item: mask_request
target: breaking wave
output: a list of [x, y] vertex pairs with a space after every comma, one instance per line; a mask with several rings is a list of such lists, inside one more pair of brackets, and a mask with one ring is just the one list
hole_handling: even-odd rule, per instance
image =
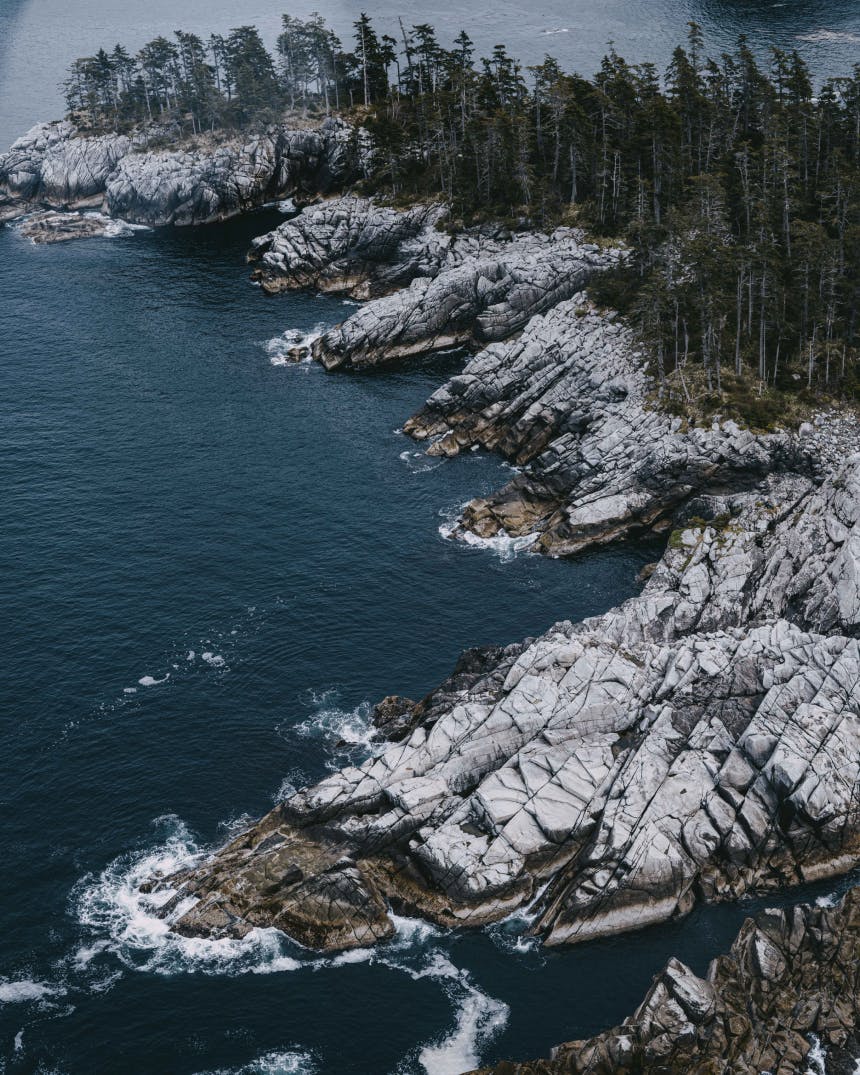
[[[82, 878], [71, 898], [78, 921], [89, 935], [70, 958], [70, 967], [79, 974], [90, 973], [93, 963], [111, 954], [128, 970], [159, 974], [198, 973], [217, 975], [274, 974], [331, 969], [361, 963], [377, 963], [413, 979], [438, 979], [454, 1008], [453, 1025], [413, 1051], [398, 1069], [404, 1073], [422, 1069], [429, 1075], [447, 1075], [479, 1065], [481, 1052], [507, 1024], [509, 1006], [480, 990], [468, 971], [455, 966], [444, 946], [448, 932], [421, 920], [391, 915], [397, 932], [391, 940], [375, 948], [363, 948], [325, 957], [301, 948], [276, 929], [255, 929], [241, 940], [188, 938], [170, 932], [170, 926], [195, 900], [184, 900], [164, 919], [157, 913], [175, 893], [169, 889], [150, 894], [140, 892], [141, 883], [199, 863], [205, 855], [181, 819], [171, 815], [156, 820], [163, 833], [161, 842], [152, 848], [119, 857], [98, 874]], [[316, 1059], [310, 1052], [291, 1050], [268, 1053], [239, 1068], [208, 1075], [309, 1075], [316, 1070]], [[61, 988], [24, 980], [0, 983], [0, 1001], [37, 999]]]
[[531, 552], [538, 535], [534, 533], [513, 537], [503, 531], [489, 538], [484, 538], [460, 527], [459, 522], [462, 511], [466, 505], [464, 504], [453, 510], [439, 511], [444, 520], [437, 530], [444, 539], [454, 539], [467, 545], [488, 550], [496, 554], [502, 563], [512, 562], [521, 552]]
[[376, 738], [377, 731], [372, 722], [372, 707], [366, 700], [352, 709], [344, 709], [337, 704], [340, 695], [336, 687], [320, 691], [309, 691], [306, 696], [306, 704], [316, 709], [313, 715], [287, 728], [282, 729], [282, 733], [304, 739], [316, 739], [322, 741], [328, 755], [325, 765], [330, 770], [339, 769], [345, 761], [353, 763], [359, 762], [383, 749], [384, 743]]
[[113, 238], [130, 236], [140, 231], [149, 231], [153, 229], [146, 225], [132, 223], [110, 217], [101, 213], [93, 211], [82, 214], [85, 218], [97, 221], [104, 229], [103, 233], [105, 237]]
[[265, 349], [269, 356], [272, 365], [279, 366], [309, 365], [312, 361], [312, 344], [322, 336], [327, 329], [327, 325], [321, 323], [316, 325], [314, 329], [308, 332], [295, 329], [287, 329], [279, 336], [271, 338], [265, 345]]

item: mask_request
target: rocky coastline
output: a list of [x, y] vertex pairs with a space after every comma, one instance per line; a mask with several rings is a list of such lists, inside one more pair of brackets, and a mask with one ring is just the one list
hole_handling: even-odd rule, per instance
[[[734, 899], [843, 875], [860, 864], [860, 442], [853, 414], [831, 414], [792, 430], [759, 433], [718, 417], [699, 427], [661, 410], [645, 357], [622, 319], [591, 304], [585, 289], [592, 276], [619, 263], [626, 251], [593, 243], [575, 227], [542, 233], [494, 228], [455, 229], [444, 204], [397, 208], [348, 194], [306, 208], [252, 245], [253, 276], [269, 295], [306, 287], [351, 296], [364, 305], [292, 357], [351, 372], [447, 348], [470, 351], [462, 367], [403, 427], [434, 456], [480, 447], [503, 455], [518, 471], [504, 488], [466, 504], [451, 536], [516, 540], [535, 553], [564, 558], [605, 543], [649, 533], [666, 535], [667, 547], [637, 595], [599, 618], [555, 624], [536, 639], [465, 653], [450, 677], [420, 702], [389, 696], [375, 708], [380, 751], [294, 794], [212, 856], [177, 875], [151, 878], [144, 889], [171, 891], [158, 910], [177, 934], [238, 938], [259, 927], [277, 927], [305, 946], [333, 950], [370, 946], [393, 935], [392, 912], [422, 916], [442, 926], [481, 926], [528, 908], [531, 933], [548, 945], [571, 944], [634, 930], [687, 913], [699, 902]], [[605, 1071], [797, 1072], [816, 1035], [838, 1059], [856, 1050], [856, 942], [860, 901], [852, 891], [838, 908], [797, 908], [751, 921], [703, 980], [673, 960], [628, 1021], [594, 1039], [558, 1047], [551, 1060], [498, 1066], [497, 1075]], [[37, 127], [0, 159], [0, 211], [7, 219], [40, 210], [34, 227], [61, 232], [69, 210], [94, 229], [89, 210], [138, 225], [193, 224], [223, 219], [276, 197], [343, 190], [361, 173], [362, 145], [346, 124], [326, 124], [188, 152], [146, 148], [123, 136], [83, 139], [67, 123]]]
[[[449, 925], [490, 923], [528, 904], [535, 917], [532, 931], [549, 944], [571, 943], [634, 929], [687, 912], [697, 901], [725, 899], [841, 874], [860, 862], [860, 813], [854, 800], [860, 769], [860, 704], [855, 687], [860, 666], [860, 465], [853, 419], [833, 417], [825, 427], [761, 435], [717, 419], [707, 428], [690, 427], [653, 406], [650, 377], [626, 327], [589, 306], [581, 280], [613, 258], [569, 230], [549, 236], [470, 235], [466, 251], [438, 233], [436, 211], [425, 207], [397, 216], [354, 199], [307, 210], [254, 246], [273, 291], [325, 279], [327, 288], [382, 293], [312, 346], [322, 365], [357, 367], [440, 345], [426, 289], [462, 302], [475, 348], [473, 296], [492, 295], [483, 306], [507, 338], [487, 344], [405, 427], [439, 454], [477, 445], [503, 452], [524, 470], [492, 499], [470, 503], [459, 525], [481, 535], [533, 533], [536, 550], [560, 556], [643, 531], [671, 532], [666, 550], [640, 595], [604, 615], [578, 624], [560, 622], [538, 639], [481, 658], [471, 676], [461, 671], [420, 705], [391, 698], [378, 711], [394, 742], [376, 756], [297, 793], [203, 865], [167, 882], [179, 891], [167, 914], [188, 897], [196, 899], [172, 927], [190, 934], [241, 935], [255, 926], [276, 925], [303, 943], [328, 949], [366, 945], [391, 935], [390, 906]], [[518, 289], [544, 279], [550, 265], [567, 283], [542, 287], [547, 309], [519, 325]], [[403, 333], [390, 328], [404, 307], [428, 314], [403, 348]], [[361, 339], [344, 364], [329, 362], [336, 341]], [[502, 266], [496, 288], [481, 282], [487, 265]], [[403, 280], [436, 258], [436, 275]]]
[[702, 979], [675, 958], [657, 976], [637, 1010], [619, 1026], [588, 1040], [568, 1042], [555, 1048], [550, 1059], [519, 1063], [503, 1062], [472, 1075], [694, 1075], [796, 1075], [800, 1072], [854, 1075], [860, 1048], [860, 890], [852, 889], [837, 906], [800, 905], [788, 910], [770, 910], [746, 921], [728, 953], [715, 959]]
[[[329, 118], [316, 125], [273, 125], [254, 135], [222, 135], [180, 139], [175, 130], [154, 125], [126, 134], [88, 135], [67, 121], [38, 124], [14, 143], [0, 159], [0, 223], [20, 221], [22, 231], [37, 242], [52, 242], [104, 233], [115, 222], [149, 226], [189, 226], [221, 221], [274, 200], [294, 196], [311, 199], [348, 185], [360, 176], [370, 148], [363, 133], [340, 119]], [[84, 211], [100, 213], [104, 222], [100, 231], [97, 218]], [[26, 219], [36, 213], [35, 223]]]

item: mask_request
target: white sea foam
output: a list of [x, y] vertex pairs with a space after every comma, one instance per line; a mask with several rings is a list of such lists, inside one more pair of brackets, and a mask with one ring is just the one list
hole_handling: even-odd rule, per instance
[[[161, 974], [194, 971], [215, 974], [244, 973], [283, 959], [289, 942], [277, 930], [254, 930], [241, 940], [231, 939], [186, 938], [170, 932], [170, 925], [194, 904], [194, 898], [182, 900], [166, 919], [158, 916], [158, 911], [174, 894], [169, 888], [148, 895], [139, 891], [142, 882], [165, 876], [199, 861], [203, 855], [183, 823], [174, 817], [159, 819], [167, 838], [153, 849], [120, 857], [99, 874], [86, 876], [76, 887], [74, 900], [79, 922], [96, 936], [102, 952], [111, 952], [125, 967]], [[78, 951], [76, 959], [93, 959], [86, 944]], [[280, 969], [294, 969], [284, 962]]]
[[198, 1075], [313, 1075], [318, 1069], [316, 1060], [310, 1052], [296, 1050], [294, 1051], [273, 1051], [237, 1068], [225, 1069], [203, 1073]]
[[479, 1066], [482, 1051], [506, 1026], [509, 1014], [508, 1005], [487, 995], [473, 985], [466, 978], [460, 977], [457, 986], [452, 986], [450, 992], [457, 1005], [456, 1024], [451, 1033], [437, 1042], [425, 1046], [418, 1054], [418, 1058], [428, 1075], [455, 1075]]
[[326, 324], [318, 323], [313, 330], [306, 332], [295, 329], [288, 329], [282, 335], [274, 337], [265, 344], [265, 348], [270, 357], [271, 364], [276, 366], [297, 365], [309, 365], [312, 361], [311, 349], [314, 342], [322, 336], [327, 329]]
[[23, 1048], [23, 1040], [24, 1030], [23, 1028], [17, 1032], [14, 1039], [14, 1052], [21, 1052]]
[[531, 551], [538, 536], [536, 532], [514, 537], [502, 531], [492, 537], [484, 538], [457, 526], [465, 503], [455, 510], [446, 509], [440, 512], [444, 520], [437, 529], [440, 534], [445, 539], [453, 538], [467, 545], [484, 549], [492, 552], [497, 555], [502, 563], [512, 562], [522, 552]]
[[[438, 979], [454, 1007], [454, 1025], [411, 1054], [409, 1070], [423, 1069], [430, 1075], [446, 1075], [478, 1066], [482, 1051], [507, 1024], [508, 1005], [483, 993], [466, 971], [455, 966], [443, 946], [447, 932], [420, 919], [391, 915], [396, 931], [393, 939], [375, 948], [361, 948], [326, 957], [304, 950], [275, 929], [254, 929], [243, 940], [182, 937], [170, 932], [170, 925], [195, 902], [185, 899], [163, 919], [157, 911], [176, 894], [168, 889], [150, 894], [140, 893], [140, 884], [195, 864], [205, 856], [181, 820], [167, 816], [157, 821], [164, 831], [162, 842], [151, 849], [120, 857], [99, 874], [84, 877], [72, 897], [80, 924], [97, 937], [82, 944], [71, 959], [78, 974], [90, 974], [95, 960], [110, 954], [127, 969], [166, 975], [191, 972], [229, 975], [290, 973], [340, 968], [363, 963], [377, 963], [415, 979]], [[308, 1052], [289, 1050], [268, 1053], [238, 1068], [209, 1075], [310, 1075], [317, 1070], [317, 1060]], [[0, 1000], [31, 1000], [64, 991], [59, 986], [23, 981], [0, 983]], [[116, 972], [89, 981], [92, 990], [109, 988], [120, 974]]]
[[849, 31], [838, 31], [826, 29], [821, 29], [797, 35], [797, 39], [805, 42], [814, 43], [850, 43], [848, 44], [860, 43], [860, 35]]
[[123, 689], [123, 693], [128, 695], [137, 693], [137, 687], [127, 687]]
[[109, 238], [126, 237], [141, 231], [151, 231], [149, 226], [132, 223], [112, 218], [99, 212], [92, 211], [82, 214], [85, 218], [94, 220], [104, 226], [104, 235]]
[[159, 679], [150, 675], [145, 675], [138, 680], [139, 685], [146, 687], [163, 684], [170, 678], [170, 674], [167, 672], [163, 678]]
[[570, 32], [570, 28], [564, 27], [556, 27], [558, 28], [545, 29], [540, 32], [544, 36], [551, 36]]
[[442, 457], [432, 457], [422, 450], [414, 450], [406, 449], [399, 454], [399, 458], [412, 473], [425, 473], [436, 469], [445, 463], [446, 459]]
[[204, 651], [201, 655], [202, 660], [212, 667], [222, 667], [226, 664], [224, 657], [211, 651]]
[[0, 979], [0, 1003], [5, 1005], [19, 1003], [39, 1001], [52, 996], [64, 995], [65, 989], [60, 985], [25, 978], [15, 979], [5, 979]]
[[809, 1035], [810, 1049], [807, 1055], [807, 1060], [808, 1066], [804, 1075], [826, 1075], [826, 1052], [815, 1034]]
[[309, 701], [317, 710], [314, 715], [292, 726], [290, 731], [302, 738], [322, 739], [329, 751], [330, 757], [326, 765], [330, 768], [340, 768], [338, 758], [348, 757], [354, 761], [373, 754], [382, 748], [382, 743], [376, 741], [376, 730], [371, 721], [371, 705], [365, 701], [349, 711], [336, 705], [339, 695], [335, 688], [318, 692], [310, 692]]
[[277, 207], [280, 212], [286, 214], [296, 213], [297, 209], [294, 200], [291, 198], [281, 199], [277, 204]]

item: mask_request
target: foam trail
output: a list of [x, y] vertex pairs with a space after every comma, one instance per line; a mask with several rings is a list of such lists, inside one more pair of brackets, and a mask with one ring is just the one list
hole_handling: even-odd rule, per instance
[[272, 1051], [238, 1068], [226, 1069], [203, 1073], [197, 1075], [313, 1075], [318, 1069], [315, 1059], [310, 1052], [297, 1051]]
[[64, 995], [65, 989], [61, 986], [45, 982], [21, 978], [19, 979], [0, 979], [0, 1004], [4, 1005], [37, 1001], [51, 996]]
[[322, 336], [327, 329], [326, 324], [318, 323], [313, 330], [306, 332], [295, 329], [288, 329], [282, 335], [274, 337], [266, 343], [265, 348], [270, 357], [271, 364], [276, 366], [295, 365], [306, 365], [312, 363], [312, 356], [311, 351], [313, 343]]
[[509, 1014], [508, 1005], [487, 995], [475, 986], [465, 972], [460, 972], [447, 990], [457, 1006], [456, 1023], [452, 1032], [437, 1042], [426, 1045], [419, 1051], [418, 1060], [428, 1075], [456, 1075], [479, 1066], [481, 1061], [481, 1053], [506, 1026]]

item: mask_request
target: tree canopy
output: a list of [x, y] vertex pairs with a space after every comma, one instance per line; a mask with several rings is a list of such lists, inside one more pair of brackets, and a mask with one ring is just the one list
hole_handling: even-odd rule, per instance
[[81, 126], [107, 130], [166, 120], [191, 133], [264, 124], [296, 111], [308, 116], [338, 112], [366, 126], [376, 147], [365, 189], [403, 199], [444, 198], [460, 219], [501, 218], [546, 226], [561, 222], [581, 223], [597, 235], [625, 238], [633, 251], [625, 268], [592, 289], [600, 300], [621, 306], [637, 320], [669, 395], [690, 397], [693, 386], [724, 401], [734, 389], [749, 415], [767, 421], [767, 407], [746, 398], [753, 380], [759, 392], [837, 391], [857, 395], [857, 315], [860, 272], [860, 68], [816, 87], [799, 54], [773, 50], [765, 68], [742, 37], [734, 51], [708, 59], [700, 28], [693, 23], [662, 77], [652, 64], [632, 64], [610, 49], [592, 80], [563, 71], [553, 57], [525, 70], [500, 44], [481, 58], [464, 32], [446, 48], [428, 23], [400, 29], [399, 39], [378, 33], [364, 12], [354, 23], [350, 52], [317, 14], [304, 21], [285, 14], [273, 54], [268, 51], [256, 29], [246, 25], [207, 40], [182, 32], [153, 40], [132, 57], [121, 45], [74, 62], [65, 85], [69, 111]]

